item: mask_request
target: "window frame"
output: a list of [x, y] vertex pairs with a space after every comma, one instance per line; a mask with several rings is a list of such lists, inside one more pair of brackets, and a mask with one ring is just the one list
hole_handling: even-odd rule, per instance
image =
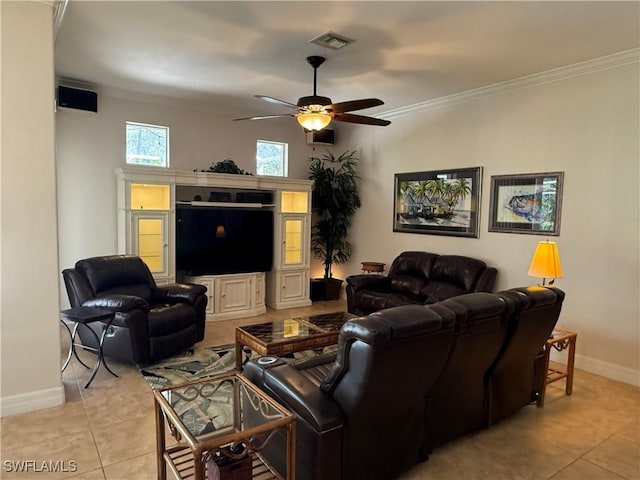
[[[256, 162], [256, 174], [266, 176], [281, 178], [288, 178], [288, 143], [279, 141], [256, 139], [256, 152], [255, 156]], [[282, 165], [282, 175], [273, 175], [262, 173], [263, 174], [258, 173], [258, 154], [259, 144], [267, 144], [278, 145], [282, 146], [283, 154], [281, 159]]]
[[[125, 165], [130, 166], [155, 168], [170, 169], [170, 126], [131, 121], [125, 121]], [[128, 128], [130, 125], [135, 126], [148, 127], [162, 129], [166, 130], [166, 160], [164, 165], [157, 165], [137, 163], [133, 163], [129, 162], [129, 153], [127, 149], [127, 142]]]

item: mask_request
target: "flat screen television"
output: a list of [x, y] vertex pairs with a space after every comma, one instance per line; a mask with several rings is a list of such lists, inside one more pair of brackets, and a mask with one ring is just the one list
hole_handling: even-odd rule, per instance
[[272, 210], [256, 208], [238, 208], [177, 205], [176, 212], [176, 269], [190, 275], [211, 275], [270, 271], [273, 263], [273, 225], [274, 219]]

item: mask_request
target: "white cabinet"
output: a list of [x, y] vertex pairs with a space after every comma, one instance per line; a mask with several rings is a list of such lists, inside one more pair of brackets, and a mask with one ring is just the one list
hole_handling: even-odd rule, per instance
[[266, 312], [264, 293], [265, 276], [263, 272], [255, 273], [220, 275], [188, 276], [181, 277], [181, 281], [203, 285], [207, 287], [208, 304], [206, 314], [207, 321], [216, 321], [255, 316]]
[[[185, 279], [184, 272], [176, 272], [176, 203], [203, 204], [213, 208], [228, 206], [226, 197], [234, 198], [235, 207], [250, 207], [237, 202], [258, 203], [258, 207], [274, 211], [274, 234], [273, 263], [271, 272], [223, 275], [207, 275], [189, 278], [208, 287], [209, 300], [207, 318], [211, 320], [245, 317], [264, 313], [267, 306], [278, 309], [310, 305], [309, 292], [311, 197], [312, 182], [308, 180], [261, 176], [237, 175], [181, 171], [135, 166], [116, 168], [117, 184], [118, 252], [138, 255], [145, 261], [159, 285]], [[261, 200], [266, 191], [269, 201]]]
[[146, 263], [158, 284], [167, 284], [175, 281], [175, 274], [173, 266], [174, 256], [174, 251], [171, 247], [174, 235], [173, 220], [173, 189], [171, 183], [156, 178], [144, 179], [128, 178], [120, 177], [118, 184], [118, 253], [137, 255]]
[[276, 204], [274, 250], [274, 265], [272, 271], [267, 274], [267, 303], [274, 308], [290, 308], [310, 305], [309, 290], [310, 238], [310, 191], [278, 190]]

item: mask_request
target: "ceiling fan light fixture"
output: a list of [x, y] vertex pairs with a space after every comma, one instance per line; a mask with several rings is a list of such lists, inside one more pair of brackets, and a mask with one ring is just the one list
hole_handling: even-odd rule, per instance
[[332, 119], [331, 115], [329, 113], [321, 112], [304, 112], [296, 115], [296, 118], [299, 124], [304, 128], [308, 130], [316, 131], [321, 130], [329, 125]]

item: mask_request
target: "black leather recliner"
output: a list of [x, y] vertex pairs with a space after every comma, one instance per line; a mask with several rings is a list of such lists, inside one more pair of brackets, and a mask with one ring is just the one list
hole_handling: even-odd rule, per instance
[[[66, 269], [62, 272], [71, 307], [87, 306], [104, 308], [115, 312], [115, 317], [105, 339], [103, 350], [105, 356], [129, 363], [148, 363], [178, 353], [203, 339], [205, 327], [206, 286], [180, 283], [157, 286], [147, 266], [139, 257], [130, 255], [112, 255], [79, 260], [72, 269]], [[77, 330], [83, 344], [97, 348], [96, 339], [83, 328]], [[106, 325], [101, 322], [87, 324], [100, 337]]]
[[[260, 361], [248, 361], [243, 374], [296, 414], [296, 478], [305, 480], [350, 479], [393, 479], [427, 458], [422, 446], [425, 417], [425, 398], [442, 369], [452, 344], [454, 312], [444, 308], [412, 305], [389, 309], [347, 322], [340, 331], [336, 360], [321, 357], [295, 364], [285, 364], [281, 359], [269, 366], [260, 365]], [[277, 468], [284, 468], [284, 438], [264, 452]]]

